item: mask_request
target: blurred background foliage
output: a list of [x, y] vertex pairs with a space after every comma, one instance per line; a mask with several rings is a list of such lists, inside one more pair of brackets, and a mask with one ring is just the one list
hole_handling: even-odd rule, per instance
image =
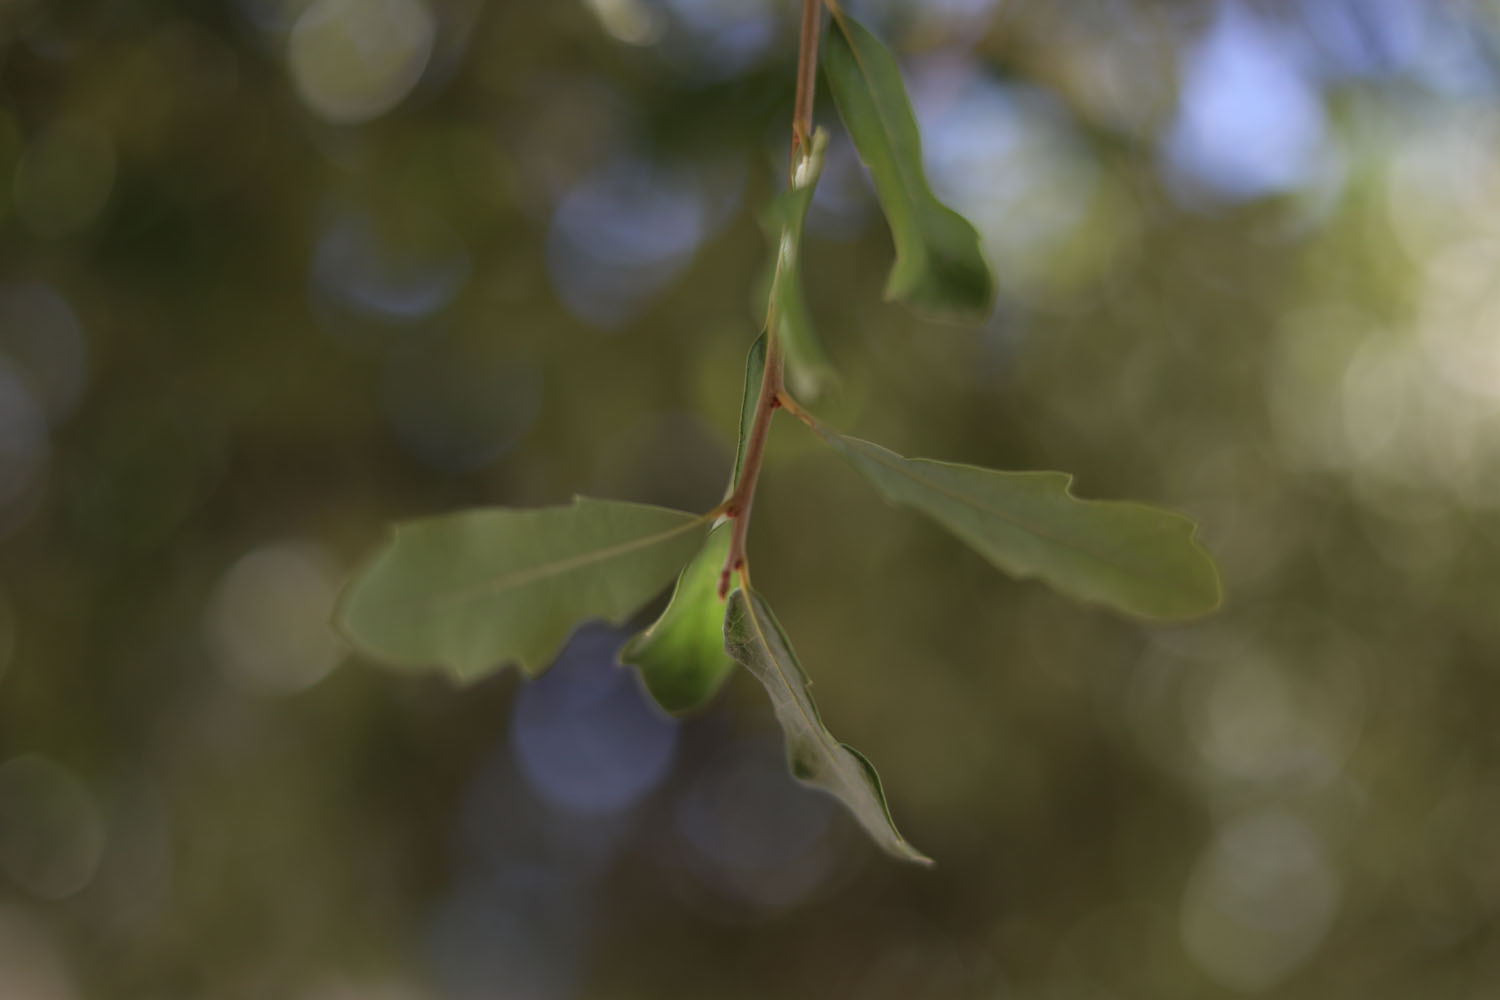
[[846, 381], [826, 418], [912, 455], [1076, 472], [1082, 496], [1140, 498], [1190, 511], [1221, 562], [1230, 599], [1218, 617], [1188, 627], [1144, 628], [1008, 580], [919, 517], [887, 508], [797, 425], [778, 425], [752, 535], [757, 578], [797, 644], [831, 726], [879, 764], [902, 829], [940, 864], [928, 873], [879, 858], [837, 806], [787, 779], [764, 692], [742, 678], [707, 713], [678, 724], [657, 717], [613, 658], [625, 632], [585, 626], [550, 675], [524, 686], [509, 672], [466, 690], [353, 663], [325, 625], [339, 583], [392, 519], [477, 504], [556, 504], [576, 492], [705, 510], [722, 495], [766, 250], [756, 219], [784, 170], [795, 52], [793, 0], [116, 0], [0, 0], [0, 995], [9, 1000], [290, 997], [294, 1000], [697, 997], [1006, 998], [1088, 1000], [1230, 997], [1476, 1000], [1500, 994], [1500, 60], [1500, 6], [1486, 0], [872, 0], [847, 3], [902, 54], [939, 192], [979, 224], [1004, 294], [981, 330], [930, 327], [879, 301], [890, 241], [825, 94], [818, 111], [835, 135], [806, 254], [812, 306]]

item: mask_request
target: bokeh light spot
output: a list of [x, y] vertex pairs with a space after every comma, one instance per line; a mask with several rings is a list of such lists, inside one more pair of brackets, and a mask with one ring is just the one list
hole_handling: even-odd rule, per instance
[[87, 788], [69, 770], [43, 756], [28, 753], [0, 764], [0, 872], [35, 896], [50, 900], [68, 899], [88, 885], [97, 870], [107, 837], [97, 804]]
[[256, 694], [289, 694], [314, 686], [334, 668], [342, 656], [342, 646], [330, 626], [341, 570], [324, 549], [303, 543], [279, 543], [254, 550], [235, 563], [220, 581], [209, 603], [205, 621], [205, 637], [217, 668], [238, 687]]
[[617, 629], [587, 625], [578, 631], [549, 671], [523, 688], [515, 705], [511, 734], [519, 768], [530, 785], [548, 801], [582, 813], [603, 813], [621, 810], [640, 800], [666, 777], [675, 754], [678, 726], [649, 705], [631, 673], [616, 665], [616, 653], [624, 637]]
[[995, 274], [1011, 296], [1030, 299], [1064, 290], [1073, 290], [1099, 276], [1116, 256], [1124, 233], [1111, 213], [1105, 177], [1067, 124], [1062, 108], [1041, 91], [1003, 85], [977, 73], [946, 68], [913, 74], [913, 100], [922, 125], [924, 160], [937, 193], [977, 226]]
[[1320, 838], [1301, 819], [1284, 812], [1265, 812], [1240, 818], [1225, 827], [1198, 862], [1185, 891], [1180, 914], [1184, 941], [1191, 956], [1210, 977], [1228, 988], [1256, 993], [1274, 986], [1308, 960], [1320, 946], [1338, 907], [1342, 883], [1330, 863]]
[[620, 41], [632, 45], [648, 45], [659, 40], [665, 27], [664, 20], [651, 5], [640, 0], [585, 0], [607, 33]]
[[1301, 14], [1318, 49], [1324, 71], [1334, 76], [1376, 77], [1399, 72], [1411, 65], [1423, 51], [1428, 17], [1427, 9], [1422, 3], [1411, 0], [1300, 0]]
[[1171, 169], [1186, 185], [1179, 193], [1195, 188], [1229, 199], [1248, 199], [1293, 190], [1313, 177], [1322, 148], [1325, 124], [1321, 98], [1299, 68], [1291, 38], [1234, 3], [1223, 3], [1211, 29], [1184, 61], [1182, 103], [1179, 114], [1166, 139], [1165, 150]]
[[1338, 778], [1364, 724], [1364, 680], [1358, 664], [1337, 637], [1317, 640], [1302, 640], [1300, 652], [1307, 658], [1294, 672], [1286, 669], [1272, 657], [1253, 648], [1214, 664], [1197, 663], [1190, 669], [1189, 724], [1200, 756], [1220, 779], [1290, 783], [1310, 787], [1325, 787]]
[[1478, 237], [1500, 237], [1500, 225], [1493, 211], [1476, 211], [1476, 206], [1491, 206], [1500, 201], [1500, 170], [1495, 153], [1500, 146], [1500, 117], [1492, 108], [1474, 107], [1413, 123], [1404, 140], [1394, 148], [1385, 175], [1385, 198], [1389, 219], [1401, 247], [1419, 264], [1446, 247]]
[[320, 238], [314, 261], [314, 281], [317, 292], [330, 303], [360, 315], [395, 322], [411, 322], [433, 314], [453, 301], [470, 274], [470, 256], [457, 234], [435, 217], [409, 210], [398, 219], [377, 218], [366, 213], [354, 213], [337, 219]]
[[553, 218], [547, 241], [548, 272], [564, 305], [581, 320], [612, 330], [633, 317], [646, 301], [678, 277], [690, 261], [707, 228], [702, 194], [696, 178], [689, 172], [665, 170], [644, 160], [623, 159], [584, 179], [562, 199]]
[[413, 90], [421, 78], [431, 56], [436, 36], [436, 21], [423, 0], [314, 0], [297, 20], [288, 40], [288, 63], [298, 93], [311, 110], [335, 124], [353, 124], [368, 121], [394, 108]]

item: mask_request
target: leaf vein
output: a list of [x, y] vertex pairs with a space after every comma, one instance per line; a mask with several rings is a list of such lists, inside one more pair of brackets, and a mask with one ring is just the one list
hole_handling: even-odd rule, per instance
[[558, 577], [630, 554], [635, 551], [662, 543], [702, 525], [714, 515], [710, 513], [699, 516], [682, 524], [650, 535], [518, 570], [508, 575], [430, 592], [423, 597], [401, 602], [391, 601], [388, 611], [394, 614], [411, 614], [435, 604], [448, 602], [463, 603], [488, 597], [551, 577]]

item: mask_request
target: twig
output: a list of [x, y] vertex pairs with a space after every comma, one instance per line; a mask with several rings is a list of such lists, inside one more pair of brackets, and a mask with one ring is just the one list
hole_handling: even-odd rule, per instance
[[[784, 395], [784, 361], [778, 333], [779, 320], [773, 294], [767, 317], [767, 350], [764, 376], [749, 432], [739, 481], [725, 504], [725, 514], [734, 520], [728, 555], [719, 580], [719, 597], [726, 597], [734, 574], [739, 573], [745, 586], [749, 585], [746, 546], [749, 521], [772, 419]], [[794, 174], [805, 143], [811, 135], [815, 94], [819, 35], [822, 13], [822, 0], [803, 0], [796, 92], [794, 107], [789, 177]], [[784, 265], [778, 254], [777, 271]]]

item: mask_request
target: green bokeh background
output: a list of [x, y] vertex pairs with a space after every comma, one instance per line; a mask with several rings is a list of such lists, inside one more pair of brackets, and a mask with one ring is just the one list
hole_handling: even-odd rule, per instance
[[[510, 670], [465, 689], [346, 658], [324, 628], [336, 587], [394, 519], [481, 504], [557, 504], [578, 493], [706, 510], [723, 494], [767, 247], [756, 216], [776, 190], [793, 90], [795, 4], [370, 0], [80, 3], [0, 0], [0, 993], [6, 1000], [259, 998], [408, 1000], [712, 997], [1478, 1000], [1500, 994], [1500, 105], [1493, 3], [1366, 4], [1369, 34], [1330, 35], [1324, 15], [1361, 4], [854, 3], [906, 59], [933, 154], [958, 162], [1003, 288], [996, 317], [977, 331], [929, 325], [880, 300], [890, 243], [848, 152], [830, 151], [830, 202], [815, 211], [805, 256], [810, 301], [845, 387], [818, 409], [830, 423], [913, 456], [1075, 472], [1080, 496], [1142, 499], [1192, 513], [1221, 566], [1229, 600], [1214, 619], [1146, 628], [1004, 578], [935, 527], [881, 502], [793, 420], [778, 422], [751, 533], [756, 580], [797, 646], [830, 728], [876, 761], [903, 832], [939, 863], [926, 872], [879, 857], [849, 820], [782, 778], [770, 706], [747, 676], [670, 735], [671, 760], [620, 808], [567, 808], [528, 767], [523, 684]], [[1298, 171], [1252, 192], [1174, 161], [1171, 144], [1207, 37], [1247, 19], [1275, 33], [1321, 117]], [[1271, 111], [1241, 133], [1251, 148], [1309, 109], [1253, 77]], [[945, 116], [977, 80], [1005, 99], [971, 121]], [[573, 654], [602, 677], [615, 637], [592, 630]]]

